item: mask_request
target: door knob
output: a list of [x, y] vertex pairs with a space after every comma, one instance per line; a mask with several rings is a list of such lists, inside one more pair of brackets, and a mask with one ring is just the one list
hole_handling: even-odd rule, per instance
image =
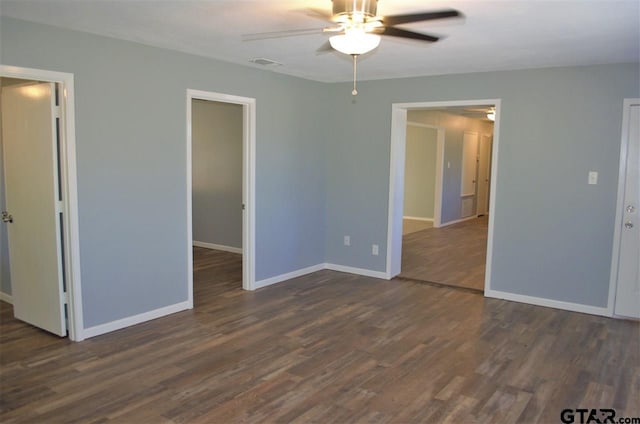
[[12, 215], [8, 214], [8, 212], [6, 211], [2, 211], [2, 221], [6, 223], [12, 223], [13, 221]]
[[627, 221], [624, 225], [626, 229], [631, 229], [635, 226], [634, 225], [631, 221]]
[[629, 213], [631, 213], [635, 212], [636, 209], [635, 208], [633, 205], [629, 205], [626, 207], [626, 211]]

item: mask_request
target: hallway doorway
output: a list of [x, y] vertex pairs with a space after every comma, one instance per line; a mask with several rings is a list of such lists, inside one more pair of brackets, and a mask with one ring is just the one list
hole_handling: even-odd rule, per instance
[[[211, 92], [187, 89], [187, 205], [189, 302], [193, 308], [194, 286], [194, 273], [198, 266], [194, 261], [194, 250], [198, 250], [198, 258], [214, 257], [218, 260], [225, 255], [232, 256], [230, 262], [240, 261], [242, 289], [253, 290], [255, 281], [254, 257], [255, 223], [255, 99]], [[228, 127], [224, 132], [220, 132], [221, 126]], [[205, 250], [212, 250], [209, 255]]]
[[[413, 280], [458, 287], [482, 293], [490, 278], [491, 231], [493, 227], [491, 213], [493, 201], [491, 194], [495, 182], [492, 175], [497, 149], [492, 148], [497, 138], [498, 99], [456, 102], [419, 103], [395, 105], [392, 127], [391, 183], [390, 191], [388, 271], [390, 275]], [[416, 127], [432, 128], [442, 134], [442, 145], [441, 149], [416, 148]], [[429, 145], [429, 133], [425, 132], [417, 142]], [[419, 220], [434, 222], [432, 226], [419, 226]]]

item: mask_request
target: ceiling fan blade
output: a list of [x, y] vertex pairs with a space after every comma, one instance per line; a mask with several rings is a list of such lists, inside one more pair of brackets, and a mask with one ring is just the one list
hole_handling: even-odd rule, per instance
[[320, 54], [327, 53], [333, 50], [333, 48], [330, 43], [331, 42], [327, 41], [319, 47], [316, 51], [316, 54]]
[[282, 38], [295, 36], [321, 34], [323, 33], [324, 28], [319, 28], [297, 29], [279, 31], [258, 33], [246, 34], [242, 34], [242, 41], [253, 41], [267, 39]]
[[393, 27], [386, 27], [384, 31], [381, 35], [397, 37], [418, 40], [422, 41], [435, 42], [441, 38], [426, 34], [409, 31]]
[[330, 11], [323, 10], [318, 8], [313, 8], [310, 7], [298, 10], [297, 11], [301, 12], [310, 17], [327, 21], [331, 21], [332, 15]]
[[430, 12], [419, 13], [398, 15], [386, 16], [382, 18], [384, 25], [389, 26], [393, 26], [401, 24], [424, 21], [456, 17], [462, 17], [463, 15], [455, 10], [451, 9], [449, 10], [445, 10]]

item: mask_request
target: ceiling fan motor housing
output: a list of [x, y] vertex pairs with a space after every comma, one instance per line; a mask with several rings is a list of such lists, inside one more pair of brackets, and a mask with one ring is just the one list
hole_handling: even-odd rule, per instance
[[339, 22], [350, 20], [355, 15], [362, 15], [363, 18], [370, 18], [376, 16], [377, 8], [377, 0], [332, 0], [333, 4], [333, 20]]

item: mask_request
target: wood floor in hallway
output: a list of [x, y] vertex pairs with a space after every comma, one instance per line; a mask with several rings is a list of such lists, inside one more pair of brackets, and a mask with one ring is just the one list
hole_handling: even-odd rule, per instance
[[52, 336], [13, 319], [10, 304], [0, 303], [0, 421], [4, 423], [308, 423], [558, 423], [564, 408], [615, 408], [618, 417], [640, 416], [640, 324], [492, 299], [470, 292], [398, 280], [387, 281], [325, 270], [253, 292], [241, 291], [241, 256], [195, 248], [195, 308], [78, 343]]
[[472, 289], [479, 291], [484, 291], [485, 268], [487, 245], [488, 217], [484, 216], [476, 219], [470, 220], [440, 228], [431, 228], [409, 234], [403, 235], [401, 277]]

